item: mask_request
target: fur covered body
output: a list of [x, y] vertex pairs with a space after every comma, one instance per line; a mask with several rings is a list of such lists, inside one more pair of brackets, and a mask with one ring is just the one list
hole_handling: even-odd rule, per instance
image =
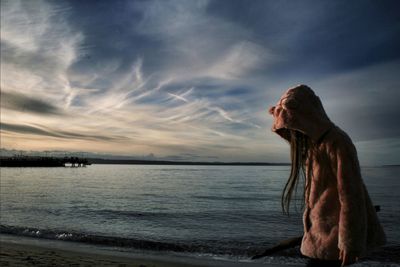
[[287, 140], [291, 140], [288, 130], [297, 130], [308, 136], [310, 141], [305, 164], [306, 171], [305, 208], [303, 216], [304, 235], [301, 246], [301, 251], [303, 255], [313, 258], [331, 260], [339, 260], [339, 251], [343, 250], [359, 256], [365, 255], [368, 251], [385, 244], [386, 238], [362, 179], [356, 150], [349, 136], [330, 121], [323, 108], [319, 99], [309, 87], [301, 85], [288, 90], [281, 98], [277, 105], [269, 110], [274, 117], [274, 124], [272, 130]]

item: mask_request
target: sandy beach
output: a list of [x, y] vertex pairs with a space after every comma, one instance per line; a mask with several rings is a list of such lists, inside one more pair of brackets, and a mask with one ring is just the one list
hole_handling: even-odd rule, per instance
[[[241, 261], [243, 262], [213, 259], [188, 257], [162, 254], [158, 255], [152, 254], [148, 252], [134, 253], [115, 251], [78, 244], [71, 242], [36, 240], [28, 238], [22, 238], [21, 241], [11, 240], [1, 234], [0, 249], [0, 266], [109, 266], [150, 267], [184, 267], [182, 266], [194, 267], [207, 266], [226, 267], [230, 266], [235, 267], [241, 266], [246, 267], [299, 267], [305, 265], [300, 263], [291, 263], [281, 264], [251, 261]], [[392, 252], [380, 257], [375, 257], [369, 261], [363, 261], [355, 265], [359, 266], [398, 266], [398, 257], [396, 252]], [[375, 260], [382, 260], [380, 263]]]
[[28, 238], [22, 238], [20, 242], [15, 239], [11, 241], [3, 235], [0, 242], [0, 266], [111, 266], [154, 267], [181, 267], [186, 266], [190, 267], [211, 266], [223, 267], [227, 266], [274, 267], [282, 267], [287, 266], [298, 267], [303, 265], [290, 265], [272, 264], [257, 262], [238, 262], [222, 260], [198, 258], [168, 255], [154, 255], [147, 253], [131, 253], [107, 250], [82, 245], [71, 242], [36, 240]]
[[11, 243], [1, 242], [0, 257], [1, 258], [0, 265], [3, 266], [133, 266], [137, 267], [152, 266], [175, 266], [179, 267], [184, 266], [202, 266], [197, 264], [182, 263], [170, 261], [163, 261], [125, 257], [120, 255], [109, 255], [92, 252], [81, 252], [43, 247], [30, 245], [13, 244]]

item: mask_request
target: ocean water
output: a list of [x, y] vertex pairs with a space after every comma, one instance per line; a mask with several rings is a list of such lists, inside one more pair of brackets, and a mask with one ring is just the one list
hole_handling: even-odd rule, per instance
[[[281, 192], [289, 172], [289, 167], [283, 166], [182, 166], [128, 165], [93, 165], [85, 168], [1, 168], [0, 191], [0, 229], [2, 233], [72, 241], [126, 248], [170, 251], [242, 258], [247, 258], [283, 239], [302, 235], [301, 202], [289, 218], [282, 214], [280, 204]], [[399, 167], [362, 168], [362, 174], [374, 204], [382, 207], [378, 214], [387, 235], [389, 245], [400, 246], [400, 199], [398, 195], [400, 191]]]

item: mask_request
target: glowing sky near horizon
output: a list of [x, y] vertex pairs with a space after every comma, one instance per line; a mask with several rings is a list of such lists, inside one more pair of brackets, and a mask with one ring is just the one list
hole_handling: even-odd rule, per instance
[[270, 130], [272, 119], [266, 111], [287, 88], [300, 83], [309, 85], [321, 98], [330, 118], [354, 139], [362, 164], [398, 164], [400, 156], [400, 109], [398, 103], [400, 96], [400, 19], [397, 13], [400, 7], [398, 1], [222, 1], [38, 1], [1, 1], [1, 148], [42, 151], [49, 150], [82, 151], [120, 155], [141, 156], [154, 153], [157, 157], [197, 160], [288, 162], [288, 145]]

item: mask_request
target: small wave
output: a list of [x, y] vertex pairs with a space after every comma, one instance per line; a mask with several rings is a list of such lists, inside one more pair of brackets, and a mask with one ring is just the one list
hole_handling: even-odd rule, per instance
[[193, 253], [238, 256], [247, 256], [254, 255], [257, 250], [253, 249], [249, 249], [249, 244], [243, 245], [244, 249], [227, 246], [220, 246], [217, 241], [210, 241], [202, 242], [196, 241], [184, 243], [182, 242], [163, 242], [159, 241], [128, 238], [90, 234], [74, 232], [52, 230], [4, 225], [0, 225], [0, 233], [7, 234], [30, 237], [58, 240], [79, 242], [97, 245], [101, 245], [117, 247], [130, 248], [145, 250], [160, 251], [185, 252]]
[[[215, 257], [224, 256], [245, 259], [263, 252], [265, 248], [271, 246], [265, 243], [254, 244], [254, 243], [236, 241], [222, 242], [218, 240], [210, 240], [178, 242], [167, 242], [110, 236], [64, 231], [23, 227], [4, 225], [0, 225], [0, 233], [13, 235], [47, 239], [69, 241], [86, 243], [96, 245], [102, 245], [116, 247], [156, 251], [165, 251], [189, 253], [194, 253], [200, 255], [214, 255]], [[361, 260], [363, 264], [370, 263], [376, 261], [380, 263], [400, 263], [400, 245], [399, 244], [388, 245], [366, 257]], [[291, 261], [302, 257], [298, 248], [292, 248], [277, 253], [270, 257], [265, 258], [264, 261], [269, 261], [275, 258], [285, 258]], [[369, 265], [359, 265], [362, 266], [371, 266]]]

